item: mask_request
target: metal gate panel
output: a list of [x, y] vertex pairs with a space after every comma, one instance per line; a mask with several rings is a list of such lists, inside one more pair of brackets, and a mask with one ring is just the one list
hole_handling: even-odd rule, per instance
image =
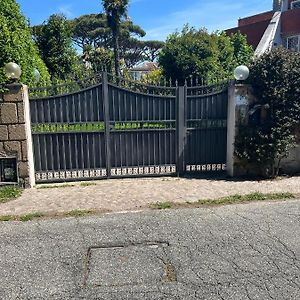
[[59, 96], [40, 98], [30, 100], [30, 105], [36, 177], [36, 182], [51, 182], [68, 181], [98, 178], [103, 178], [107, 176], [106, 165], [104, 111], [102, 95], [102, 84], [70, 94]]
[[176, 116], [175, 112], [176, 100], [176, 96], [151, 95], [132, 91], [112, 84], [108, 84], [109, 101], [109, 115], [110, 141], [111, 177], [125, 176], [156, 175], [170, 174], [176, 172]]
[[215, 90], [206, 91], [200, 90], [200, 92], [193, 89], [187, 97], [186, 109], [187, 111], [186, 119], [187, 127], [187, 139], [185, 149], [185, 156], [186, 172], [193, 172], [221, 171], [226, 169], [227, 137], [227, 118], [228, 96], [228, 91], [227, 87], [221, 86], [215, 86]]

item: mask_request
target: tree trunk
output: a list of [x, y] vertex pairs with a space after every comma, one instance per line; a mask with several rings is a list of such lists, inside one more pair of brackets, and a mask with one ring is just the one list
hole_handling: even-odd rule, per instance
[[278, 161], [276, 168], [275, 178], [276, 177], [280, 176], [279, 175], [280, 167], [282, 159], [283, 158], [279, 158]]
[[114, 58], [115, 70], [115, 74], [117, 77], [120, 76], [120, 67], [119, 63], [120, 63], [119, 44], [119, 35], [117, 31], [116, 30], [113, 34], [114, 44]]

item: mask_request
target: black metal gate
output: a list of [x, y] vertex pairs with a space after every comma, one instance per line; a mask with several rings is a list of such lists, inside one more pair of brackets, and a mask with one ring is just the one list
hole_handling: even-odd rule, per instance
[[227, 141], [228, 88], [228, 85], [221, 85], [220, 84], [203, 87], [191, 87], [187, 89], [186, 110], [186, 121], [187, 127], [186, 134], [187, 134], [184, 159], [185, 159], [185, 170], [188, 172], [201, 172], [224, 171], [226, 167]]
[[101, 78], [97, 78], [98, 83], [86, 88], [77, 85], [78, 91], [74, 91], [74, 86], [64, 85], [53, 88], [31, 89], [31, 95], [30, 103], [36, 178], [37, 183], [82, 180], [117, 177], [150, 176], [165, 175], [197, 171], [219, 171], [225, 169], [226, 156], [227, 85], [202, 86], [194, 87], [165, 87], [146, 85], [121, 79], [115, 79], [106, 73], [102, 73]]

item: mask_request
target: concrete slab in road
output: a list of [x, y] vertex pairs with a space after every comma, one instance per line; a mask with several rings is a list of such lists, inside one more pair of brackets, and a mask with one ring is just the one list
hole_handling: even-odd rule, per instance
[[140, 213], [114, 214], [91, 218], [56, 220], [22, 223], [0, 223], [0, 299], [101, 299], [106, 300], [131, 299], [198, 299], [213, 300], [230, 299], [237, 300], [300, 299], [300, 201], [295, 201], [272, 203], [257, 203], [210, 208], [144, 212]]

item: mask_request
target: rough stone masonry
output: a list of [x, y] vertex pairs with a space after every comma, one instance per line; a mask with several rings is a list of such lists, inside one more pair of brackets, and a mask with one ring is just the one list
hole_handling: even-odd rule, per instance
[[35, 184], [34, 179], [34, 172], [31, 130], [30, 121], [29, 106], [28, 91], [27, 86], [19, 84], [11, 84], [7, 86], [8, 91], [0, 94], [0, 160], [7, 158], [16, 158], [18, 184], [25, 187], [31, 187]]

